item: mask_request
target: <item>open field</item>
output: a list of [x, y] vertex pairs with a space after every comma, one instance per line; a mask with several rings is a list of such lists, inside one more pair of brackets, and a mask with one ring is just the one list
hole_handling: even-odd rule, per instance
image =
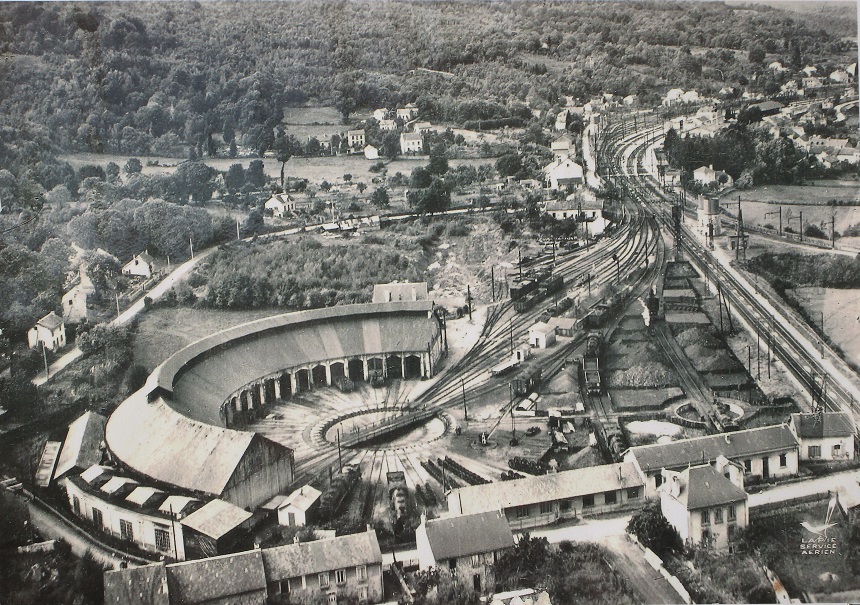
[[[804, 224], [825, 225], [824, 231], [829, 234], [831, 217], [835, 215], [835, 226], [837, 231], [843, 231], [850, 226], [860, 224], [860, 184], [856, 181], [819, 181], [813, 186], [790, 186], [774, 185], [759, 187], [741, 192], [733, 192], [723, 199], [727, 209], [733, 214], [737, 213], [737, 200], [740, 195], [745, 221], [761, 226], [768, 224], [778, 228], [779, 218], [776, 214], [766, 217], [766, 213], [777, 212], [782, 205], [783, 228], [790, 227], [797, 231], [801, 211]], [[834, 199], [859, 205], [827, 207], [827, 202]]]
[[[321, 183], [324, 179], [333, 184], [343, 181], [343, 174], [351, 174], [354, 182], [362, 181], [368, 183], [377, 175], [368, 170], [377, 160], [367, 160], [362, 154], [350, 155], [293, 158], [286, 165], [285, 174], [290, 177], [303, 178], [313, 183]], [[111, 161], [122, 167], [131, 156], [123, 155], [80, 153], [60, 157], [77, 169], [86, 164], [94, 164], [104, 167]], [[172, 174], [183, 158], [148, 157], [138, 156], [144, 165], [142, 174]], [[388, 174], [393, 175], [400, 172], [408, 176], [415, 167], [427, 165], [428, 156], [410, 156], [386, 163]], [[257, 158], [207, 158], [202, 161], [218, 171], [227, 171], [231, 165], [238, 163], [247, 168], [250, 162]], [[494, 157], [480, 159], [449, 159], [449, 165], [453, 168], [462, 165], [478, 166], [495, 162]], [[272, 158], [263, 158], [264, 170], [270, 178], [280, 178], [280, 162]], [[147, 162], [158, 161], [159, 166], [146, 166]]]
[[820, 323], [823, 317], [824, 330], [834, 343], [840, 347], [848, 358], [856, 364], [860, 365], [860, 290], [811, 287], [802, 287], [793, 290], [795, 297], [804, 307], [811, 317]]

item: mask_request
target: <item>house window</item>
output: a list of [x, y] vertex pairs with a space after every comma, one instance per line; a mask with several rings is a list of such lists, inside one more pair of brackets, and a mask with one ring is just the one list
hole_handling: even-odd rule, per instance
[[571, 501], [569, 500], [564, 500], [560, 502], [560, 510], [563, 512], [567, 512], [571, 510]]
[[450, 558], [448, 562], [449, 570], [454, 571], [456, 571], [457, 562], [457, 558]]
[[171, 544], [170, 535], [167, 529], [168, 528], [156, 527], [154, 531], [156, 548], [160, 551], [169, 552], [171, 548]]
[[787, 453], [783, 453], [779, 455], [779, 463], [781, 468], [783, 468], [787, 467]]
[[103, 528], [103, 514], [99, 509], [93, 508], [92, 511], [93, 523], [97, 529], [102, 530]]
[[335, 577], [337, 585], [338, 584], [342, 584], [346, 583], [346, 570], [344, 569], [340, 569], [335, 572]]
[[121, 539], [128, 541], [133, 541], [133, 530], [131, 521], [121, 519], [119, 523], [120, 523], [120, 529]]
[[627, 489], [627, 496], [628, 500], [638, 499], [640, 496], [640, 488], [638, 487], [632, 487]]
[[[708, 510], [707, 509], [702, 511], [701, 512], [701, 523], [704, 527], [705, 526], [710, 524], [710, 514]], [[703, 538], [704, 536], [704, 531], [703, 533]]]
[[543, 502], [541, 503], [540, 504], [540, 514], [548, 514], [552, 513], [552, 503], [550, 502]]
[[655, 487], [659, 488], [662, 484], [663, 482], [663, 478], [662, 474], [659, 474], [655, 475]]
[[582, 499], [583, 507], [593, 507], [594, 505], [594, 495], [592, 494], [587, 494], [589, 495], [584, 495]]
[[732, 504], [728, 506], [728, 520], [731, 521], [735, 521], [737, 517], [736, 506]]
[[808, 448], [808, 458], [821, 458], [821, 446], [815, 445], [816, 446], [810, 445]]
[[335, 593], [329, 593], [327, 596], [328, 601], [329, 605], [336, 605], [337, 601], [337, 594]]
[[833, 458], [841, 456], [841, 444], [836, 444], [832, 446], [832, 454]]
[[472, 555], [471, 556], [471, 563], [472, 567], [476, 567], [480, 565], [481, 563], [481, 555], [479, 554], [474, 554]]
[[367, 569], [365, 565], [356, 566], [356, 576], [359, 581], [363, 581], [367, 579]]
[[746, 459], [748, 460], [744, 460], [744, 469], [746, 473], [751, 473], [752, 471], [752, 463], [751, 459]]
[[329, 576], [329, 572], [324, 572], [319, 574], [318, 579], [319, 577], [319, 584], [321, 588], [328, 587], [329, 585], [330, 580]]
[[714, 522], [715, 524], [719, 524], [723, 523], [723, 509], [721, 508], [717, 508], [714, 512]]
[[73, 496], [73, 502], [72, 504], [74, 513], [78, 516], [80, 516], [80, 501], [78, 497], [79, 496]]
[[281, 590], [280, 589], [280, 582], [269, 582], [267, 585], [267, 593], [270, 595], [275, 595], [280, 594]]
[[368, 590], [366, 586], [361, 586], [358, 590], [358, 598], [361, 603], [368, 601]]
[[279, 585], [279, 589], [281, 594], [289, 594], [290, 592], [290, 583], [289, 579], [284, 580], [280, 581]]
[[605, 504], [617, 504], [617, 491], [609, 491], [604, 493], [604, 500]]
[[516, 516], [518, 519], [521, 518], [525, 518], [529, 516], [529, 507], [527, 506], [521, 506], [516, 508]]

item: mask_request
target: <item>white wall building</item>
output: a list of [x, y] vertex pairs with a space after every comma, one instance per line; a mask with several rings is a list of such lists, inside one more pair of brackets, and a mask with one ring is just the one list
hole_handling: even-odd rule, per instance
[[823, 412], [819, 414], [796, 413], [791, 415], [789, 426], [800, 442], [800, 460], [853, 460], [855, 455], [854, 442], [854, 425], [850, 415], [844, 412]]
[[52, 351], [62, 348], [66, 343], [66, 337], [64, 321], [52, 311], [52, 312], [39, 320], [28, 332], [28, 344], [29, 348], [38, 348], [44, 344], [45, 348]]

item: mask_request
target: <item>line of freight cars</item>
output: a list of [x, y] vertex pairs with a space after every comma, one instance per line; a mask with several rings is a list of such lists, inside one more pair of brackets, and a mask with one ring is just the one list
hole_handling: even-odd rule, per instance
[[563, 276], [552, 276], [551, 274], [539, 279], [531, 279], [523, 280], [516, 286], [511, 286], [511, 298], [514, 302], [514, 309], [518, 312], [525, 312], [532, 308], [538, 301], [558, 292], [564, 288], [565, 281]]

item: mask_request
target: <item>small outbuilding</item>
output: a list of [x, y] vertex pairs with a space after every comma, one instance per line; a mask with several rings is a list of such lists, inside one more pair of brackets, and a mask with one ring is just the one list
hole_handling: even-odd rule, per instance
[[278, 521], [279, 525], [292, 527], [299, 526], [304, 526], [311, 522], [319, 506], [321, 492], [317, 489], [309, 485], [305, 485], [291, 493], [281, 504], [278, 508]]
[[529, 329], [529, 345], [534, 348], [547, 348], [556, 342], [556, 330], [555, 326], [551, 326], [543, 322], [538, 322]]
[[186, 554], [190, 557], [200, 556], [209, 557], [227, 553], [244, 534], [252, 514], [239, 507], [220, 499], [216, 499], [209, 502], [180, 521], [184, 529]]
[[128, 263], [126, 263], [121, 270], [122, 274], [140, 277], [149, 278], [156, 270], [154, 258], [148, 254], [147, 250], [133, 257]]

